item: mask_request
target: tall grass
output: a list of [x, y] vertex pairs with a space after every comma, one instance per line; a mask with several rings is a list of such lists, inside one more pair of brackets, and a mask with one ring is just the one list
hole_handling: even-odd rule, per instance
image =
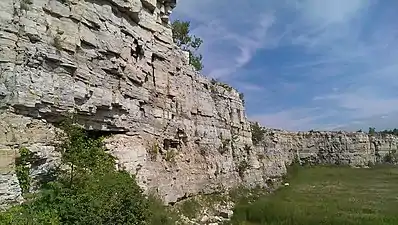
[[398, 168], [390, 166], [382, 166], [366, 169], [359, 169], [347, 167], [333, 167], [323, 166], [321, 167], [312, 167], [294, 168], [293, 173], [286, 177], [291, 186], [281, 188], [272, 194], [261, 197], [256, 201], [252, 203], [244, 202], [240, 202], [236, 205], [231, 223], [243, 225], [320, 225], [398, 225]]

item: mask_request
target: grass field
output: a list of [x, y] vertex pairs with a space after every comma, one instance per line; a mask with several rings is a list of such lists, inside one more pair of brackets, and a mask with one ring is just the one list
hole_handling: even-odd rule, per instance
[[291, 186], [286, 187], [282, 187], [272, 194], [261, 197], [250, 204], [246, 201], [242, 201], [236, 205], [234, 215], [232, 220], [232, 224], [246, 225], [257, 225], [261, 224], [272, 225], [398, 225], [398, 167], [386, 166], [380, 166], [372, 168], [363, 168], [363, 169], [344, 167], [318, 167], [294, 168], [287, 179]]

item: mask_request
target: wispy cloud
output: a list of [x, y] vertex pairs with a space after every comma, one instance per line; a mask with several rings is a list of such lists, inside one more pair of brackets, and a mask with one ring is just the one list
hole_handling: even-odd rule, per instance
[[[296, 129], [304, 129], [312, 127], [334, 129], [348, 129], [360, 126], [382, 126], [394, 124], [398, 127], [397, 115], [398, 111], [398, 60], [398, 32], [396, 25], [398, 2], [375, 0], [288, 0], [274, 1], [211, 0], [180, 0], [175, 16], [189, 19], [195, 23], [194, 32], [205, 40], [202, 53], [205, 57], [205, 73], [210, 76], [220, 78], [232, 83], [247, 94], [248, 114], [269, 126]], [[260, 107], [259, 101], [263, 101]]]
[[240, 89], [244, 90], [242, 91], [247, 91], [260, 92], [264, 91], [264, 87], [261, 86], [261, 85], [249, 83], [240, 83]]
[[332, 116], [336, 114], [336, 112], [332, 111], [326, 113], [322, 112], [322, 108], [292, 108], [294, 109], [285, 110], [273, 113], [261, 114], [249, 116], [251, 120], [258, 121], [265, 126], [270, 127], [280, 128], [290, 130], [299, 130], [322, 129], [326, 125], [330, 128], [337, 125], [324, 124], [319, 123], [319, 121], [325, 118]]
[[[272, 43], [271, 39], [267, 44], [268, 33], [269, 29], [275, 23], [275, 18], [272, 11], [265, 8], [262, 11], [264, 5], [260, 4], [260, 10], [256, 9], [256, 13], [252, 13], [253, 7], [251, 4], [243, 3], [240, 1], [230, 1], [222, 0], [217, 2], [189, 0], [182, 0], [175, 12], [177, 17], [187, 17], [196, 25], [191, 32], [203, 38], [205, 41], [200, 52], [205, 56], [204, 60], [205, 68], [204, 73], [211, 77], [220, 78], [230, 75], [247, 64], [255, 54], [257, 50], [264, 48]], [[212, 13], [216, 7], [221, 7], [214, 13]], [[248, 11], [242, 11], [245, 7]], [[226, 11], [226, 4], [228, 9]]]

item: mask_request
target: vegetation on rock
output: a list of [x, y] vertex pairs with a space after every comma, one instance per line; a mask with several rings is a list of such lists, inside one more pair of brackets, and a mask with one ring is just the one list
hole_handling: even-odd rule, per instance
[[185, 51], [189, 52], [189, 62], [197, 71], [201, 71], [203, 68], [202, 59], [202, 55], [195, 52], [199, 49], [199, 48], [203, 42], [203, 40], [195, 36], [190, 35], [190, 22], [181, 21], [179, 20], [175, 20], [172, 24], [172, 28], [173, 38], [174, 42]]
[[263, 141], [265, 132], [264, 128], [260, 126], [258, 122], [254, 123], [251, 124], [252, 137], [252, 141], [254, 145], [258, 145]]
[[[145, 196], [133, 177], [128, 172], [115, 170], [115, 159], [106, 152], [102, 142], [102, 138], [91, 134], [76, 126], [69, 125], [63, 126], [66, 136], [65, 140], [58, 146], [62, 156], [62, 164], [56, 172], [53, 180], [42, 185], [41, 191], [31, 197], [24, 203], [0, 214], [0, 224], [20, 225], [25, 224], [37, 225], [47, 224], [51, 225], [70, 224], [94, 225], [109, 224], [129, 224], [133, 225], [146, 224], [175, 224], [172, 214], [158, 201], [152, 197]], [[28, 188], [27, 182], [22, 182], [23, 190]]]
[[386, 163], [392, 164], [396, 164], [398, 162], [397, 151], [395, 150], [391, 150], [393, 151], [389, 151], [384, 157], [384, 160], [382, 160]]
[[23, 147], [19, 149], [19, 157], [15, 159], [16, 168], [16, 172], [21, 190], [23, 194], [25, 194], [29, 192], [30, 187], [31, 183], [30, 172], [30, 163], [32, 156], [32, 154], [27, 148]]
[[239, 175], [241, 178], [242, 180], [244, 177], [244, 175], [246, 171], [250, 166], [246, 160], [241, 161], [238, 165], [237, 170], [237, 171]]
[[229, 146], [231, 145], [231, 139], [225, 139], [221, 138], [221, 144], [218, 149], [219, 153], [223, 155], [225, 153], [229, 150]]
[[147, 151], [151, 160], [154, 161], [156, 161], [158, 155], [160, 151], [160, 147], [158, 143], [155, 141], [152, 145], [147, 148]]
[[241, 100], [244, 106], [245, 104], [245, 102], [244, 93], [240, 92], [242, 93], [239, 93], [239, 97]]
[[229, 85], [220, 81], [215, 79], [211, 79], [211, 84], [213, 85], [217, 85], [222, 87], [228, 91], [229, 91], [229, 92], [233, 90], [233, 88]]

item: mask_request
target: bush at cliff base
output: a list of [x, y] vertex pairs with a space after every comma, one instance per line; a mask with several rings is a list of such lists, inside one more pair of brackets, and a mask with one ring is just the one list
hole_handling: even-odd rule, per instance
[[62, 154], [62, 161], [69, 169], [63, 171], [58, 170], [54, 180], [43, 184], [39, 193], [29, 197], [25, 203], [0, 214], [0, 224], [54, 225], [63, 224], [86, 225], [93, 225], [110, 224], [115, 225], [166, 224], [174, 224], [174, 219], [161, 202], [151, 197], [146, 197], [131, 175], [124, 171], [115, 171], [114, 166], [114, 159], [105, 152], [100, 138], [91, 137], [83, 130], [74, 126], [65, 126], [65, 131], [67, 138], [59, 147]]

